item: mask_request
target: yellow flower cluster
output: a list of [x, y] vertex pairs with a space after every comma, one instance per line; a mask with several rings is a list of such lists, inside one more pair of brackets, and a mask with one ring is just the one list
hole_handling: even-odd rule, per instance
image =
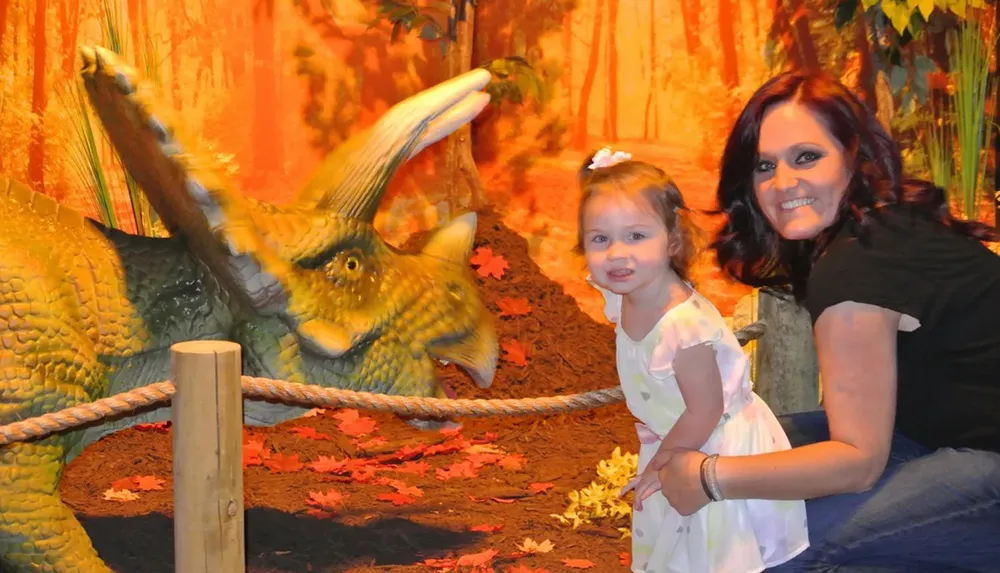
[[911, 17], [915, 11], [919, 11], [925, 21], [930, 17], [932, 11], [936, 8], [942, 11], [950, 11], [964, 20], [967, 16], [966, 8], [984, 8], [984, 0], [862, 0], [863, 7], [866, 11], [881, 1], [881, 8], [886, 17], [892, 22], [894, 28], [901, 34], [909, 26]]
[[584, 524], [591, 524], [598, 520], [610, 519], [613, 525], [623, 523], [624, 527], [616, 527], [626, 538], [630, 533], [629, 526], [632, 508], [628, 500], [619, 498], [619, 491], [637, 474], [638, 454], [623, 454], [620, 447], [616, 447], [610, 459], [600, 461], [597, 466], [597, 479], [588, 486], [580, 490], [570, 492], [568, 496], [570, 503], [563, 514], [550, 514], [564, 525], [571, 525], [574, 530]]

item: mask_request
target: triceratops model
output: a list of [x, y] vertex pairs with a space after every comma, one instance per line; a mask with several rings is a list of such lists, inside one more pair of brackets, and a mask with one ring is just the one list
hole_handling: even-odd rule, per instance
[[[496, 368], [497, 342], [490, 315], [479, 299], [467, 262], [476, 227], [475, 214], [463, 215], [435, 233], [418, 253], [402, 253], [381, 240], [371, 224], [390, 177], [402, 162], [472, 119], [490, 99], [481, 89], [491, 80], [488, 70], [471, 71], [399, 103], [367, 131], [352, 137], [331, 155], [295, 203], [283, 208], [255, 201], [234, 192], [208, 155], [197, 155], [195, 140], [182, 137], [183, 124], [171, 122], [135, 71], [106, 49], [82, 48], [82, 76], [92, 104], [130, 174], [142, 188], [172, 237], [143, 238], [103, 227], [14, 182], [0, 180], [0, 425], [77, 405], [170, 377], [169, 345], [185, 340], [226, 339], [242, 344], [244, 374], [381, 393], [439, 397], [447, 395], [435, 376], [434, 359], [461, 364], [482, 387], [490, 385]], [[0, 448], [0, 569], [3, 573], [54, 572], [109, 572], [71, 511], [59, 500], [58, 485], [64, 464], [101, 435], [140, 422], [170, 419], [167, 407], [99, 425]], [[301, 414], [302, 409], [247, 400], [244, 413], [249, 424], [270, 424]]]

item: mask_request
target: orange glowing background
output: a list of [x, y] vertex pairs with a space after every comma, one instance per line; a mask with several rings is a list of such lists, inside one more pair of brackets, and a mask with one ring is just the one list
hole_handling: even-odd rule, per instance
[[[390, 42], [390, 24], [374, 25], [378, 1], [347, 0], [0, 0], [0, 171], [95, 217], [97, 205], [75, 166], [73, 150], [80, 107], [74, 91], [78, 44], [105, 44], [107, 22], [113, 22], [129, 56], [145, 45], [149, 72], [157, 79], [165, 102], [181, 116], [188, 131], [207, 139], [248, 195], [277, 202], [291, 199], [329, 148], [370, 123], [394, 103], [448, 76], [439, 43], [421, 40], [414, 31]], [[473, 153], [490, 200], [512, 228], [528, 238], [536, 260], [547, 274], [562, 283], [594, 317], [600, 316], [595, 294], [583, 281], [582, 263], [569, 254], [575, 231], [575, 172], [588, 152], [607, 143], [665, 167], [695, 207], [711, 207], [718, 157], [733, 115], [752, 90], [773, 72], [766, 62], [776, 20], [788, 17], [786, 8], [774, 0], [482, 0], [476, 10], [472, 65], [513, 55], [527, 59], [541, 79], [541, 93], [518, 104], [507, 101], [489, 107], [473, 125]], [[376, 223], [393, 243], [450, 215], [442, 206], [449, 190], [441, 178], [442, 144], [436, 144], [404, 168], [393, 183]], [[727, 314], [746, 289], [723, 282], [709, 263], [694, 273], [701, 289]], [[106, 171], [117, 196], [116, 213], [128, 213], [127, 196], [120, 173], [101, 144]], [[802, 0], [784, 1], [785, 6], [807, 10]], [[848, 71], [850, 62], [835, 64]]]

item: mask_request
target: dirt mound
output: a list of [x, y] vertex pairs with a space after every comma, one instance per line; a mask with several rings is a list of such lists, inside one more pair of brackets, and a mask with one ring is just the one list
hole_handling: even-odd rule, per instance
[[[620, 445], [625, 452], [637, 450], [633, 419], [622, 403], [594, 410], [548, 416], [465, 418], [459, 432], [421, 432], [389, 414], [332, 410], [269, 428], [247, 428], [245, 443], [246, 550], [249, 573], [427, 571], [465, 556], [465, 562], [488, 559], [496, 571], [571, 570], [564, 559], [591, 561], [593, 571], [626, 571], [618, 559], [630, 546], [612, 526], [585, 526], [573, 531], [549, 516], [565, 510], [567, 493], [587, 486], [594, 477], [596, 464]], [[492, 389], [477, 389], [463, 372], [452, 366], [440, 366], [439, 373], [464, 398], [524, 398], [573, 393], [617, 385], [613, 328], [590, 320], [558, 284], [546, 278], [528, 255], [527, 241], [505, 227], [495, 213], [480, 213], [476, 248], [485, 247], [507, 264], [500, 278], [478, 276], [483, 301], [498, 314], [497, 331], [504, 350]], [[78, 515], [103, 558], [118, 572], [169, 573], [173, 572], [171, 435], [168, 428], [127, 429], [94, 444], [68, 466], [61, 485], [62, 497]], [[133, 476], [154, 476], [163, 480], [133, 486], [139, 499], [110, 502], [103, 497], [116, 481]], [[552, 551], [533, 554], [524, 552], [525, 537], [553, 543]], [[479, 260], [489, 265], [489, 257], [479, 250]], [[407, 244], [419, 244], [424, 238], [416, 235]]]

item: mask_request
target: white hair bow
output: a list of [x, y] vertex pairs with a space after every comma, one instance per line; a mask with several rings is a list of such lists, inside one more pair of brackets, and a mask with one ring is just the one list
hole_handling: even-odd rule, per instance
[[588, 167], [589, 171], [607, 167], [626, 161], [631, 160], [632, 154], [621, 151], [612, 152], [610, 147], [606, 146], [595, 153], [591, 163]]

